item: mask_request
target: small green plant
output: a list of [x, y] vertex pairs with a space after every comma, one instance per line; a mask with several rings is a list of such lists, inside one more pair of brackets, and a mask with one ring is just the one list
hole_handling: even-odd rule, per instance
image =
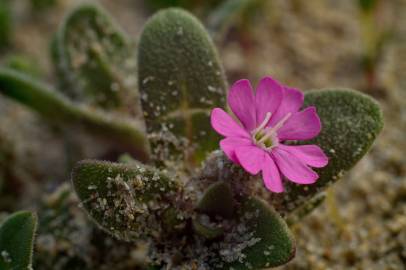
[[80, 129], [91, 136], [102, 139], [101, 148], [111, 144], [115, 151], [122, 154], [129, 153], [117, 162], [86, 160], [77, 163], [72, 172], [72, 183], [81, 205], [97, 225], [110, 235], [129, 246], [135, 246], [144, 243], [149, 251], [140, 265], [156, 269], [259, 269], [287, 264], [295, 255], [295, 242], [289, 227], [320, 204], [325, 189], [338, 180], [365, 155], [382, 128], [382, 115], [378, 104], [369, 97], [352, 90], [342, 89], [327, 89], [306, 92], [303, 106], [315, 106], [323, 128], [318, 136], [307, 142], [319, 146], [328, 157], [328, 165], [315, 170], [320, 177], [314, 185], [303, 185], [285, 182], [285, 193], [270, 193], [258, 179], [229, 160], [218, 148], [219, 137], [210, 126], [210, 112], [215, 107], [224, 107], [228, 85], [216, 48], [202, 24], [188, 12], [173, 8], [160, 11], [147, 22], [135, 47], [104, 11], [97, 7], [86, 5], [76, 9], [65, 19], [52, 44], [52, 53], [56, 69], [59, 75], [61, 93], [16, 71], [4, 68], [0, 69], [0, 91], [5, 95], [31, 108], [52, 124], [64, 130]]

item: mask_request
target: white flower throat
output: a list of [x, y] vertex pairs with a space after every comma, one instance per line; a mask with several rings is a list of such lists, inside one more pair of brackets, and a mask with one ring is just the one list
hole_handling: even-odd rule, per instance
[[263, 121], [257, 128], [251, 131], [251, 135], [253, 143], [265, 150], [268, 151], [280, 144], [277, 136], [277, 132], [285, 123], [291, 115], [291, 113], [286, 114], [278, 123], [272, 127], [267, 127], [268, 122], [271, 118], [272, 114], [271, 112], [267, 112]]

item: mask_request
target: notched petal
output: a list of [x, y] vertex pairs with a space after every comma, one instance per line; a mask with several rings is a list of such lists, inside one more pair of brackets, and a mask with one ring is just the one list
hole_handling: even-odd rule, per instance
[[284, 90], [282, 85], [271, 77], [264, 77], [259, 83], [255, 96], [256, 112], [256, 119], [257, 125], [265, 120], [265, 115], [269, 112], [273, 115], [277, 109], [280, 105], [283, 98]]
[[237, 157], [236, 158], [235, 150], [239, 147], [244, 146], [248, 146], [252, 145], [252, 143], [250, 139], [243, 138], [237, 137], [229, 137], [220, 141], [220, 146], [223, 151], [230, 160], [237, 164], [240, 164]]
[[321, 122], [319, 117], [314, 106], [312, 106], [307, 108], [300, 112], [293, 114], [279, 130], [278, 133], [278, 138], [283, 141], [284, 140], [306, 140], [311, 139], [315, 137], [320, 133], [321, 129]]
[[212, 110], [211, 117], [211, 124], [214, 130], [220, 134], [221, 135], [228, 137], [228, 136], [239, 137], [249, 138], [249, 134], [238, 124], [234, 121], [234, 119], [223, 110], [219, 108], [216, 108]]
[[298, 184], [311, 184], [315, 183], [318, 178], [318, 174], [308, 167], [305, 163], [295, 156], [280, 147], [276, 147], [272, 152], [272, 156], [273, 156], [276, 163], [282, 174], [288, 178], [291, 181]]
[[254, 175], [258, 174], [262, 167], [264, 161], [264, 157], [265, 153], [263, 150], [255, 146], [243, 146], [236, 149], [235, 152], [239, 162], [244, 169], [251, 174]]

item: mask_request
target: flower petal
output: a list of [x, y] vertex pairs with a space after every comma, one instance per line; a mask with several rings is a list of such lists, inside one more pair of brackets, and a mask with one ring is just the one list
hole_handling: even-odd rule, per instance
[[242, 167], [248, 172], [253, 175], [255, 175], [261, 170], [264, 159], [265, 152], [261, 149], [256, 146], [243, 146], [236, 149], [235, 152], [237, 158]]
[[299, 110], [303, 104], [304, 98], [304, 94], [300, 91], [299, 90], [294, 88], [284, 87], [284, 93], [283, 98], [277, 110], [271, 119], [268, 125], [269, 126], [273, 126], [281, 120], [286, 114], [291, 113], [293, 114], [299, 111]]
[[232, 86], [228, 95], [228, 103], [231, 109], [241, 122], [247, 131], [253, 130], [256, 126], [255, 102], [254, 97], [253, 91], [251, 85], [249, 81], [245, 79], [238, 81]]
[[312, 170], [303, 162], [299, 158], [280, 147], [275, 147], [271, 153], [276, 163], [282, 174], [288, 178], [292, 182], [300, 184], [312, 184], [318, 179], [318, 175]]
[[247, 138], [235, 137], [227, 137], [229, 138], [222, 139], [220, 142], [220, 147], [230, 160], [237, 164], [240, 164], [235, 154], [235, 149], [242, 146], [248, 146], [252, 145], [252, 141], [251, 140]]
[[250, 135], [238, 124], [234, 121], [234, 119], [223, 110], [219, 108], [216, 108], [212, 110], [211, 117], [211, 124], [214, 130], [220, 134], [227, 137], [230, 136], [235, 137], [239, 137], [250, 138]]
[[283, 98], [284, 91], [282, 86], [275, 80], [270, 77], [264, 77], [259, 83], [256, 93], [255, 97], [256, 109], [256, 122], [258, 126], [264, 120], [267, 112], [274, 114], [276, 110], [279, 106]]
[[314, 106], [311, 106], [300, 112], [293, 114], [279, 130], [277, 133], [279, 140], [305, 140], [313, 138], [319, 134], [321, 129], [321, 123]]
[[278, 169], [275, 163], [269, 154], [265, 154], [264, 160], [262, 168], [262, 174], [264, 182], [265, 185], [267, 189], [273, 192], [279, 193], [284, 191], [284, 189], [281, 177]]
[[294, 155], [306, 164], [313, 167], [320, 168], [326, 166], [328, 163], [328, 158], [320, 147], [316, 145], [303, 145], [293, 146], [282, 145], [282, 144], [277, 147], [281, 147], [286, 151]]

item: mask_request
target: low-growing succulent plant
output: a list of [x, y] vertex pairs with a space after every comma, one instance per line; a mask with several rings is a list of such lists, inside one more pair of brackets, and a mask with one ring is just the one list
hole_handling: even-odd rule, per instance
[[[180, 9], [166, 9], [155, 14], [145, 25], [135, 50], [123, 32], [118, 29], [107, 14], [99, 8], [87, 5], [76, 9], [67, 17], [52, 43], [53, 60], [61, 80], [61, 94], [23, 74], [4, 68], [0, 70], [0, 91], [5, 95], [33, 109], [54, 125], [66, 130], [79, 129], [113, 146], [114, 151], [122, 154], [130, 153], [118, 162], [87, 160], [77, 163], [72, 172], [73, 187], [83, 207], [95, 223], [106, 232], [129, 246], [143, 243], [149, 250], [140, 267], [151, 269], [259, 269], [284, 265], [295, 256], [295, 242], [288, 226], [298, 221], [321, 203], [324, 190], [338, 180], [363, 157], [382, 128], [382, 116], [378, 104], [367, 96], [353, 90], [341, 89], [329, 89], [310, 91], [303, 95], [300, 91], [283, 86], [269, 77], [260, 83], [255, 97], [247, 81], [241, 81], [234, 85], [228, 96], [229, 105], [243, 125], [244, 129], [223, 111], [214, 107], [225, 108], [228, 83], [214, 44], [203, 26], [194, 16]], [[222, 151], [218, 150], [220, 138], [216, 131], [227, 138], [220, 143]], [[261, 169], [265, 183], [258, 180]], [[251, 148], [241, 149], [245, 142]], [[318, 168], [313, 171], [307, 165]]]

